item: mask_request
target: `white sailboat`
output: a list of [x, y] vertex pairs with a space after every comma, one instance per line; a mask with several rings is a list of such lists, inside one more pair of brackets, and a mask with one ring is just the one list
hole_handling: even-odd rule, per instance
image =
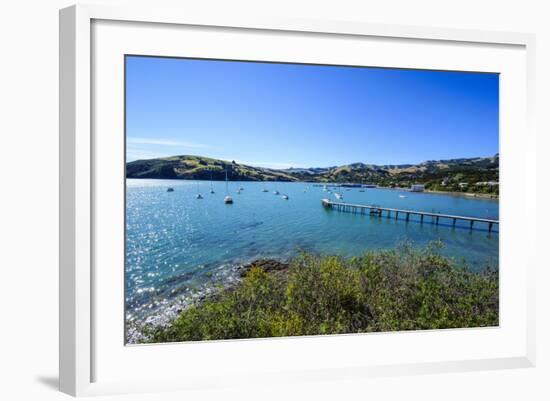
[[280, 193], [277, 189], [277, 184], [275, 181], [275, 191], [273, 192], [275, 195], [279, 195]]
[[228, 186], [227, 173], [227, 169], [225, 172], [226, 191], [226, 195], [224, 198], [224, 203], [228, 204], [232, 204], [233, 202], [233, 200], [231, 196], [229, 195]]
[[343, 199], [343, 195], [339, 193], [335, 192], [335, 197], [338, 199]]
[[281, 197], [285, 200], [288, 200], [289, 199], [288, 195], [285, 194]]
[[212, 173], [211, 171], [210, 187], [210, 193], [213, 194], [215, 193], [213, 189]]

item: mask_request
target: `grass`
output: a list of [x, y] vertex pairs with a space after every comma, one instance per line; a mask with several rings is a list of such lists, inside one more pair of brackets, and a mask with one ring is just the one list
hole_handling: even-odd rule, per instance
[[293, 261], [287, 271], [268, 272], [254, 266], [236, 288], [226, 290], [184, 311], [167, 327], [145, 330], [149, 342], [163, 342], [230, 339], [410, 330], [498, 326], [498, 271], [488, 268], [482, 272], [474, 272], [441, 255], [439, 251], [440, 245], [433, 244], [421, 249], [403, 245], [391, 250], [368, 252], [362, 256], [347, 259], [336, 256], [324, 256], [302, 253]]

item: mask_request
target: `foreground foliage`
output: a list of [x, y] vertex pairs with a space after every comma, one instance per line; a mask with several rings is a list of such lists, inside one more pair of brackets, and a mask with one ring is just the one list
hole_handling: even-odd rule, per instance
[[152, 329], [146, 334], [151, 342], [228, 339], [406, 330], [493, 326], [498, 325], [498, 274], [496, 270], [473, 272], [440, 255], [435, 245], [419, 250], [405, 245], [392, 250], [369, 252], [360, 257], [346, 259], [335, 256], [320, 256], [303, 253], [293, 261], [287, 271], [268, 272], [254, 266], [236, 288], [225, 291], [186, 310], [167, 327]]

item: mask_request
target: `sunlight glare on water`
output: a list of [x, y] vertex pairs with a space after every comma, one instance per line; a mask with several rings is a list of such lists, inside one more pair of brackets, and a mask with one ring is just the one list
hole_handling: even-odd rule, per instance
[[[447, 224], [433, 225], [428, 217], [422, 225], [412, 217], [410, 222], [399, 220], [344, 213], [323, 208], [320, 199], [327, 198], [336, 201], [334, 195], [311, 183], [229, 182], [229, 191], [235, 203], [228, 205], [223, 202], [226, 191], [224, 182], [192, 181], [175, 180], [127, 179], [127, 247], [126, 251], [127, 307], [129, 311], [141, 309], [155, 299], [165, 299], [178, 295], [231, 272], [231, 267], [260, 258], [289, 259], [300, 249], [320, 253], [347, 256], [359, 255], [369, 250], [393, 247], [399, 243], [410, 242], [417, 246], [422, 246], [433, 240], [442, 240], [445, 246], [442, 252], [459, 260], [464, 259], [474, 270], [498, 263], [498, 231], [489, 235], [485, 224], [479, 223], [477, 229], [470, 231], [467, 223], [457, 223], [456, 230]], [[363, 204], [376, 204], [383, 207], [425, 211], [494, 219], [498, 219], [498, 200], [471, 199], [460, 196], [405, 192], [397, 190], [367, 188], [361, 193], [358, 188], [340, 189], [344, 202]], [[203, 199], [196, 199], [197, 192], [202, 193]], [[283, 199], [282, 194], [288, 195], [288, 200]], [[211, 184], [215, 193], [210, 193]], [[166, 191], [170, 186], [174, 192]], [[243, 191], [236, 193], [241, 186]]]

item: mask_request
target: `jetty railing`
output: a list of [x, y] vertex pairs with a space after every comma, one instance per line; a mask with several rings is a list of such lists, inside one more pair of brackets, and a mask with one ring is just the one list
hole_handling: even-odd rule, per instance
[[400, 215], [404, 216], [406, 221], [409, 221], [411, 215], [420, 216], [420, 223], [424, 223], [425, 217], [431, 217], [433, 223], [439, 225], [440, 219], [451, 220], [454, 228], [457, 221], [463, 221], [468, 222], [471, 230], [472, 230], [475, 222], [487, 224], [487, 229], [490, 234], [494, 225], [499, 225], [499, 220], [474, 217], [462, 216], [420, 211], [382, 207], [378, 205], [364, 205], [339, 202], [334, 202], [328, 199], [322, 199], [322, 204], [325, 208], [329, 208], [345, 212], [382, 217], [384, 212], [388, 218], [394, 217], [396, 221]]

